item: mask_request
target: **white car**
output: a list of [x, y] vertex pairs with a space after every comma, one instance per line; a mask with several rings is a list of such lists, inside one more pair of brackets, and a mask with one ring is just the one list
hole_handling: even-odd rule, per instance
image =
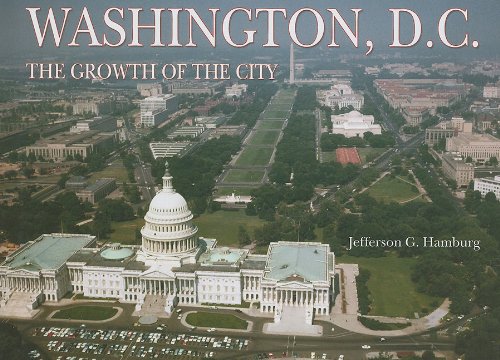
[[344, 360], [344, 355], [340, 355], [338, 358], [338, 360]]
[[369, 345], [364, 344], [366, 345], [362, 345], [362, 349], [369, 349], [372, 347]]

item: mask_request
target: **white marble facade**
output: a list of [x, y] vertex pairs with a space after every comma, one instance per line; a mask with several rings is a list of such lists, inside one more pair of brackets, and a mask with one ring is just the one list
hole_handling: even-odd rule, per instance
[[[142, 246], [122, 246], [118, 244], [96, 248], [92, 236], [86, 235], [90, 241], [81, 241], [82, 246], [74, 252], [68, 250], [64, 263], [55, 270], [30, 271], [25, 269], [13, 269], [16, 258], [0, 266], [0, 290], [4, 304], [14, 290], [44, 294], [43, 301], [58, 301], [70, 291], [92, 298], [112, 298], [123, 302], [136, 304], [136, 309], [140, 309], [149, 295], [165, 303], [165, 311], [170, 313], [176, 304], [184, 306], [206, 304], [239, 305], [245, 302], [259, 304], [261, 312], [277, 312], [284, 304], [304, 308], [306, 312], [328, 316], [333, 280], [334, 258], [327, 245], [315, 243], [272, 243], [268, 255], [250, 255], [248, 250], [216, 247], [215, 239], [198, 238], [197, 229], [192, 222], [192, 215], [184, 198], [173, 189], [168, 167], [163, 179], [163, 187], [152, 200], [142, 231]], [[298, 259], [309, 256], [313, 263], [312, 270], [304, 268]], [[43, 238], [37, 246], [44, 249]], [[55, 237], [64, 235], [53, 234], [44, 236]], [[279, 265], [284, 271], [272, 269]]]

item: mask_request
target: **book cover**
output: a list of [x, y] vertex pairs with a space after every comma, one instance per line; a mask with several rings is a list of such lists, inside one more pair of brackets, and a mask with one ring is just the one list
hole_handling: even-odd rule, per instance
[[498, 277], [500, 230], [500, 81], [498, 1], [363, 0], [315, 1], [118, 1], [53, 0], [47, 1], [3, 1], [0, 16], [0, 313], [0, 359], [343, 359], [437, 359], [496, 360], [500, 353], [500, 281]]

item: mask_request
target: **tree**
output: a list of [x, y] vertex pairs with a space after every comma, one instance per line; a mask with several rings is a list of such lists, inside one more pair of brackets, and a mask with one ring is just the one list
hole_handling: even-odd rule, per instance
[[66, 188], [65, 187], [65, 185], [70, 176], [66, 173], [63, 173], [57, 183], [58, 186], [62, 189]]
[[104, 199], [99, 203], [98, 212], [110, 220], [115, 221], [125, 221], [134, 219], [134, 212], [131, 206], [126, 203], [125, 201], [121, 200]]
[[15, 151], [11, 151], [8, 155], [8, 161], [11, 163], [15, 163], [17, 162], [19, 158], [19, 154]]
[[251, 240], [249, 235], [246, 229], [243, 225], [239, 225], [238, 230], [238, 240], [240, 247], [242, 247], [251, 243]]
[[18, 330], [12, 325], [8, 323], [4, 322], [0, 324], [0, 353], [2, 358], [12, 360], [21, 360], [29, 358], [28, 353], [29, 349], [25, 343], [23, 342], [22, 337]]
[[320, 205], [320, 209], [315, 218], [316, 223], [320, 227], [324, 227], [335, 222], [340, 216], [341, 210], [337, 203], [329, 200], [324, 200]]
[[433, 351], [429, 350], [427, 350], [422, 353], [422, 360], [432, 360], [436, 359], [436, 358]]
[[28, 160], [31, 164], [32, 163], [36, 161], [36, 155], [32, 152], [30, 152], [28, 156]]
[[496, 196], [494, 192], [488, 192], [485, 196], [485, 202], [490, 203], [495, 203], [497, 199], [496, 200]]
[[14, 170], [9, 170], [4, 173], [4, 175], [5, 177], [10, 180], [17, 177], [18, 172]]
[[28, 179], [30, 179], [32, 177], [34, 173], [34, 169], [30, 167], [24, 167], [21, 169], [21, 173]]
[[92, 231], [95, 236], [106, 238], [111, 231], [111, 223], [110, 219], [106, 215], [101, 212], [97, 212], [92, 223], [93, 226]]
[[472, 157], [471, 156], [467, 156], [465, 160], [466, 163], [472, 163], [473, 161]]
[[497, 167], [499, 163], [498, 159], [496, 158], [498, 157], [492, 156], [494, 157], [490, 157], [489, 162], [491, 166]]
[[475, 213], [481, 204], [481, 194], [479, 191], [475, 191], [472, 189], [468, 189], [465, 194], [464, 204], [467, 211], [472, 212], [470, 213]]

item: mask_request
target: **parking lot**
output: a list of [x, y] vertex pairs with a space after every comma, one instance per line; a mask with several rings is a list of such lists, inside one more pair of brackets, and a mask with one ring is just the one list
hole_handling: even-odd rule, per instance
[[208, 336], [182, 333], [176, 334], [167, 331], [166, 326], [161, 325], [154, 331], [88, 329], [84, 326], [78, 327], [38, 327], [32, 330], [34, 341], [41, 344], [51, 354], [51, 358], [62, 360], [104, 359], [117, 358], [165, 358], [165, 356], [174, 357], [181, 359], [216, 358], [217, 352], [222, 351], [226, 353], [244, 351], [248, 349], [250, 341], [242, 338], [225, 336]]

